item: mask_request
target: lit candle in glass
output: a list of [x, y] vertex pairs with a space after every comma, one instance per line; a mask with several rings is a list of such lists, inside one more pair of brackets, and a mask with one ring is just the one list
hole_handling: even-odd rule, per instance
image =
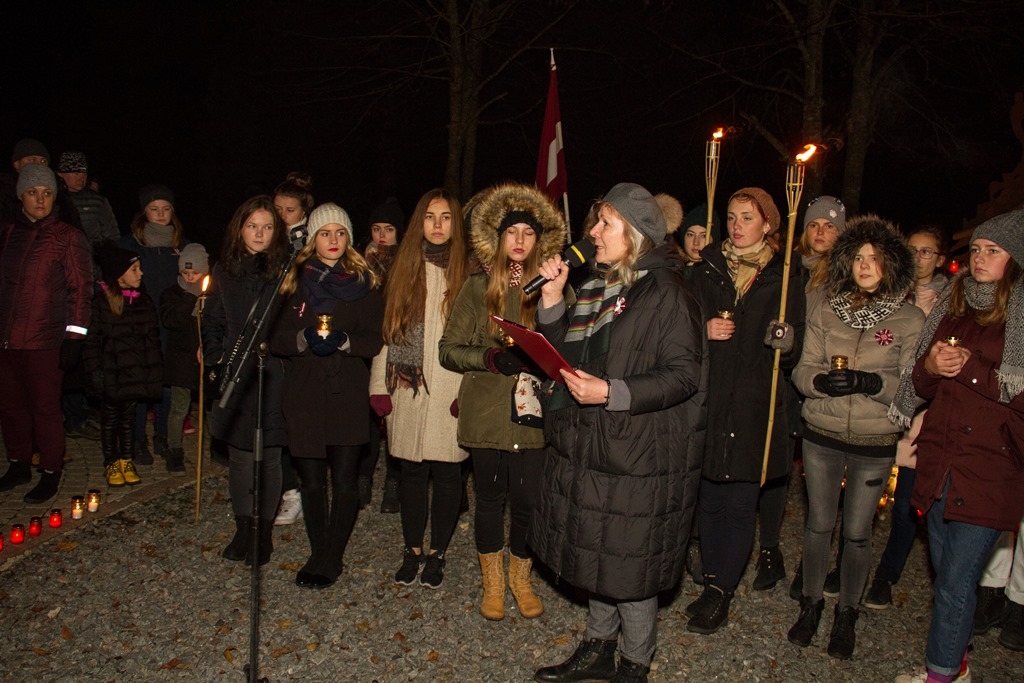
[[330, 334], [331, 330], [332, 315], [328, 314], [318, 315], [318, 327], [317, 331], [320, 337], [326, 338]]
[[25, 529], [23, 524], [14, 524], [11, 529], [10, 540], [12, 544], [19, 544], [23, 543], [25, 536]]
[[41, 517], [35, 516], [30, 518], [28, 530], [28, 535], [34, 537], [40, 535], [42, 530], [42, 521]]
[[93, 489], [88, 491], [87, 502], [87, 512], [94, 513], [98, 511], [100, 500], [100, 490]]
[[952, 347], [958, 347], [962, 345], [962, 341], [959, 337], [953, 336], [949, 336], [944, 339], [945, 343]]
[[848, 368], [848, 357], [840, 355], [835, 355], [831, 357], [831, 370], [844, 370]]
[[0, 550], [4, 549], [3, 548], [3, 535], [4, 534], [0, 533]]
[[52, 528], [57, 528], [61, 527], [62, 523], [62, 514], [61, 510], [55, 508], [50, 511], [49, 516], [49, 526]]
[[734, 317], [734, 311], [724, 309], [717, 312], [718, 317], [725, 320], [732, 320]]
[[85, 502], [83, 496], [74, 496], [72, 499], [72, 518], [77, 520], [82, 518], [85, 508]]

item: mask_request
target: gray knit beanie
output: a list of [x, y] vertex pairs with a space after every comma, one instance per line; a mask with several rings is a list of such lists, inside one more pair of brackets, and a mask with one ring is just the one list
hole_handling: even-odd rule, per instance
[[807, 207], [803, 223], [805, 227], [814, 220], [823, 219], [835, 225], [838, 234], [842, 234], [846, 226], [846, 210], [843, 202], [834, 196], [823, 195], [811, 200]]
[[175, 202], [175, 197], [173, 191], [165, 185], [159, 184], [150, 184], [145, 186], [140, 190], [139, 195], [140, 208], [143, 212], [152, 201], [162, 200], [166, 201], [173, 206]]
[[602, 200], [609, 204], [619, 212], [627, 222], [644, 235], [653, 241], [655, 245], [660, 245], [665, 239], [667, 232], [666, 220], [660, 206], [650, 192], [641, 186], [633, 183], [620, 183], [611, 188]]
[[312, 241], [319, 230], [328, 224], [339, 224], [348, 230], [350, 247], [354, 242], [355, 237], [351, 221], [347, 212], [336, 204], [328, 202], [316, 207], [310, 214], [308, 221], [308, 227], [307, 244]]
[[201, 244], [192, 242], [183, 247], [179, 255], [178, 271], [180, 272], [186, 269], [191, 269], [201, 273], [209, 273], [209, 257], [205, 247]]
[[992, 241], [1008, 252], [1013, 259], [1020, 266], [1024, 267], [1024, 210], [1015, 210], [1000, 215], [990, 219], [975, 228], [971, 238], [972, 242], [977, 239], [984, 239]]
[[30, 188], [42, 186], [47, 188], [56, 194], [57, 188], [57, 183], [56, 178], [53, 172], [49, 167], [39, 164], [27, 164], [21, 168], [16, 185], [17, 196], [20, 197]]

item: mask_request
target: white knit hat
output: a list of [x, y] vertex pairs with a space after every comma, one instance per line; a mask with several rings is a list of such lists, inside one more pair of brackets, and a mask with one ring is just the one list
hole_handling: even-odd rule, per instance
[[354, 244], [355, 237], [351, 221], [346, 211], [334, 203], [328, 202], [316, 207], [310, 214], [308, 220], [308, 227], [307, 244], [312, 240], [320, 229], [329, 224], [338, 224], [346, 228], [349, 235], [350, 244]]

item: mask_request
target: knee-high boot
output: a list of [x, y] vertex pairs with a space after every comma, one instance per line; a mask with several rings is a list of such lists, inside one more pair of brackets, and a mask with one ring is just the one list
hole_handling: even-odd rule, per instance
[[328, 502], [325, 489], [302, 486], [300, 492], [303, 509], [303, 517], [311, 551], [309, 558], [297, 575], [296, 583], [303, 586], [307, 576], [319, 575], [328, 527]]
[[345, 489], [336, 485], [332, 489], [332, 497], [330, 509], [330, 516], [328, 524], [320, 573], [333, 581], [342, 573], [343, 557], [357, 518], [359, 507], [358, 489]]

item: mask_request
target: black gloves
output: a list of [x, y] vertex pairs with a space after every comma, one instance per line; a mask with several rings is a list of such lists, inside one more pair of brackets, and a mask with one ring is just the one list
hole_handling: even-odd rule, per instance
[[488, 368], [492, 373], [501, 374], [508, 376], [515, 375], [525, 371], [530, 371], [529, 366], [514, 352], [495, 347], [488, 350], [486, 357], [486, 363]]
[[66, 338], [62, 341], [59, 352], [59, 369], [66, 372], [78, 365], [80, 359], [83, 340], [81, 339]]
[[834, 370], [827, 373], [821, 373], [814, 377], [813, 384], [816, 390], [829, 396], [836, 397], [857, 394], [875, 395], [881, 391], [883, 387], [882, 378], [877, 373], [852, 370]]
[[307, 328], [303, 331], [303, 336], [308, 346], [313, 353], [318, 356], [323, 357], [329, 356], [338, 350], [348, 339], [347, 334], [339, 330], [331, 330], [327, 337], [321, 337], [316, 328], [311, 326]]

